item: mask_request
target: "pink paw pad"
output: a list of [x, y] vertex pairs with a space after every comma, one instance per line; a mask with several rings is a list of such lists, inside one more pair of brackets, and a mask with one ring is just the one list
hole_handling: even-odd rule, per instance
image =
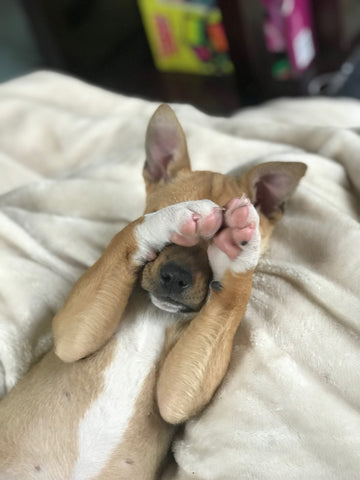
[[200, 238], [211, 238], [220, 228], [223, 222], [223, 209], [219, 207], [215, 207], [210, 214], [204, 217], [199, 214], [194, 212], [191, 218], [186, 221], [180, 228], [178, 233], [173, 233], [170, 238], [170, 241], [178, 245], [190, 247], [196, 245], [199, 241]]
[[224, 228], [214, 237], [214, 242], [231, 260], [235, 260], [238, 257], [242, 250], [241, 245], [245, 246], [250, 241], [254, 234], [257, 225], [249, 220], [249, 211], [250, 200], [243, 196], [244, 197], [231, 199], [225, 206], [225, 221]]

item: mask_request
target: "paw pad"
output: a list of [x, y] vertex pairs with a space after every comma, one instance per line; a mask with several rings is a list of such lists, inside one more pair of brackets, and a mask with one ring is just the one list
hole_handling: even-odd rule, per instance
[[255, 208], [246, 197], [231, 199], [225, 206], [225, 223], [223, 228], [219, 233], [215, 235], [213, 243], [210, 246], [208, 252], [210, 263], [216, 280], [221, 279], [225, 271], [229, 269], [235, 272], [244, 272], [254, 268], [258, 262], [260, 246], [259, 218]]

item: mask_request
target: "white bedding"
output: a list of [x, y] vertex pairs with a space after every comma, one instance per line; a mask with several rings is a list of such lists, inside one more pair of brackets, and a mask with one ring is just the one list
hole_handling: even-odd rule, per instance
[[[179, 480], [276, 479], [354, 480], [360, 477], [360, 159], [360, 103], [354, 100], [302, 99], [279, 101], [241, 112], [229, 119], [209, 117], [189, 106], [174, 106], [187, 135], [193, 168], [226, 172], [250, 162], [273, 160], [304, 161], [309, 170], [288, 206], [287, 213], [277, 228], [267, 252], [258, 266], [247, 314], [237, 334], [229, 373], [210, 406], [197, 418], [189, 422], [174, 443], [176, 466], [163, 477]], [[146, 126], [156, 104], [112, 94], [57, 74], [42, 72], [0, 85], [0, 396], [6, 393], [37, 358], [51, 345], [50, 320], [64, 301], [77, 277], [98, 258], [113, 235], [130, 220], [141, 214], [144, 202], [144, 189], [141, 176]]]

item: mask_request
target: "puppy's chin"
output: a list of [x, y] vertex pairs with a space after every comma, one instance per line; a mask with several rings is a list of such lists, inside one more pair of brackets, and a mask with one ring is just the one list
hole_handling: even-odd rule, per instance
[[153, 305], [161, 310], [172, 313], [193, 313], [194, 311], [189, 307], [176, 301], [162, 298], [160, 298], [151, 293], [150, 294], [150, 298]]

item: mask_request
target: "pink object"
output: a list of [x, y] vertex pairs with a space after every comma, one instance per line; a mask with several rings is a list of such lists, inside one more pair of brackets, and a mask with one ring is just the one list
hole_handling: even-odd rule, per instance
[[205, 46], [197, 46], [193, 48], [196, 54], [201, 61], [206, 62], [210, 60], [212, 56], [212, 54], [210, 50]]
[[160, 45], [161, 49], [159, 54], [164, 57], [174, 55], [177, 51], [177, 46], [168, 20], [164, 16], [158, 15], [155, 18], [156, 26], [158, 30], [160, 41]]
[[298, 73], [307, 69], [315, 56], [315, 48], [311, 9], [309, 0], [261, 0], [267, 12], [267, 18], [264, 24], [264, 29], [266, 44], [269, 51], [274, 52], [286, 52], [289, 58], [293, 72]]
[[264, 30], [266, 45], [268, 50], [275, 53], [282, 52], [286, 51], [286, 43], [283, 31], [276, 26], [270, 19], [266, 19], [263, 26]]
[[296, 71], [300, 72], [306, 69], [315, 57], [315, 48], [311, 14], [309, 2], [308, 0], [282, 0], [282, 11], [285, 22], [285, 32], [288, 48], [287, 48], [292, 67]]

